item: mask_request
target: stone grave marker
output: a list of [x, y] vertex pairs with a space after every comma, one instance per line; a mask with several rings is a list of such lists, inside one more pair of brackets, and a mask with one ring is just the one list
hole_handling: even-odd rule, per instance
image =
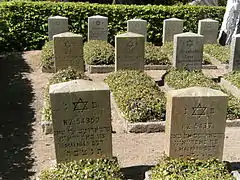
[[108, 41], [108, 17], [100, 16], [101, 15], [98, 15], [94, 16], [88, 17], [88, 41], [91, 40], [99, 40]]
[[130, 32], [144, 35], [145, 39], [146, 42], [147, 40], [147, 21], [142, 19], [130, 19], [132, 20], [128, 20], [127, 23], [127, 32]]
[[54, 135], [55, 150], [57, 163], [89, 158], [91, 159], [112, 157], [112, 137], [111, 118], [110, 95], [110, 91], [107, 85], [101, 82], [96, 82], [84, 80], [75, 80], [67, 82], [61, 83], [51, 85], [49, 91], [52, 110], [52, 115]]
[[165, 130], [166, 136], [166, 152], [169, 157], [179, 158], [177, 157], [185, 158], [194, 157], [192, 158], [202, 159], [217, 158], [221, 160], [223, 153], [225, 130], [227, 108], [228, 96], [221, 91], [215, 90], [209, 88], [201, 87], [191, 87], [182, 89], [169, 91], [167, 95], [167, 117]]
[[216, 44], [217, 42], [218, 30], [219, 26], [219, 22], [215, 20], [211, 19], [203, 19], [198, 22], [198, 34], [203, 35], [204, 37], [204, 44]]
[[54, 42], [54, 49], [55, 63], [54, 61], [55, 71], [56, 71], [67, 68], [70, 66], [76, 69], [76, 70], [84, 72], [83, 50], [83, 40], [82, 35], [76, 34], [70, 32], [66, 32], [64, 33], [58, 34], [53, 36]]
[[167, 42], [173, 42], [174, 36], [176, 34], [184, 33], [183, 32], [183, 20], [176, 18], [172, 18], [168, 19], [165, 19], [163, 23], [163, 44]]
[[145, 40], [143, 35], [130, 32], [115, 36], [115, 71], [126, 69], [144, 70], [144, 46]]
[[49, 40], [53, 40], [53, 35], [59, 34], [61, 33], [68, 32], [68, 18], [60, 16], [53, 16], [48, 18], [48, 30]]
[[185, 68], [191, 70], [197, 70], [202, 68], [203, 52], [203, 36], [198, 34], [188, 32], [186, 33], [185, 33], [174, 35], [174, 39], [173, 58], [173, 66], [178, 69], [182, 69]]
[[229, 63], [229, 67], [231, 71], [240, 70], [240, 50], [239, 52], [240, 44], [240, 34], [238, 34], [234, 35], [234, 36], [231, 43], [231, 50]]

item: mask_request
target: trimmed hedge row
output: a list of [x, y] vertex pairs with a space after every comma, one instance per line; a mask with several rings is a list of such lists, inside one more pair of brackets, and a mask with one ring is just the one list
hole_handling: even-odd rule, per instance
[[152, 79], [146, 74], [142, 72], [138, 71], [119, 71], [111, 74], [104, 80], [107, 82], [119, 108], [123, 114], [129, 122], [142, 122], [157, 121], [164, 120], [166, 111], [165, 106], [166, 101], [164, 93], [160, 90]]
[[178, 89], [190, 87], [195, 86], [207, 87], [218, 90], [222, 90], [224, 93], [228, 94], [229, 98], [228, 97], [227, 117], [229, 119], [239, 119], [240, 117], [240, 99], [237, 98], [232, 95], [224, 89], [220, 89], [222, 88], [216, 83], [212, 80], [204, 75], [201, 71], [192, 71], [192, 72], [185, 70], [169, 70], [164, 79], [167, 84], [171, 87]]
[[174, 179], [183, 180], [187, 179], [196, 180], [203, 179], [214, 180], [218, 180], [222, 179], [227, 180], [231, 180], [236, 179], [231, 175], [231, 171], [230, 166], [227, 162], [222, 162], [218, 160], [214, 159], [207, 160], [187, 159], [186, 160], [182, 159], [165, 158], [165, 159], [159, 161], [157, 165], [150, 170], [152, 170], [151, 179], [152, 180], [176, 180]]
[[123, 175], [120, 171], [120, 166], [119, 166], [116, 158], [112, 158], [114, 159], [85, 159], [78, 161], [74, 161], [66, 163], [61, 163], [59, 164], [55, 167], [51, 169], [47, 170], [41, 172], [39, 179], [42, 180], [75, 180], [88, 179], [101, 180], [105, 179], [114, 180], [119, 180], [123, 179]]
[[82, 34], [85, 41], [87, 38], [87, 17], [98, 14], [108, 17], [109, 21], [108, 30], [109, 28], [109, 41], [112, 45], [114, 41], [114, 36], [120, 31], [126, 31], [126, 21], [133, 18], [140, 18], [148, 20], [148, 41], [155, 43], [160, 43], [162, 34], [163, 20], [168, 18], [175, 17], [186, 20], [184, 22], [184, 31], [192, 30], [193, 32], [197, 32], [197, 25], [198, 20], [206, 18], [212, 18], [221, 22], [225, 11], [225, 7], [203, 6], [191, 6], [187, 5], [183, 6], [168, 6], [146, 5], [142, 6], [132, 5], [108, 5], [100, 4], [78, 3], [64, 2], [60, 3], [50, 2], [29, 2], [14, 1], [10, 2], [4, 2], [0, 3], [0, 23], [3, 28], [0, 40], [0, 52], [13, 51], [19, 51], [35, 49], [40, 49], [48, 38], [47, 35], [47, 20], [49, 16], [58, 15], [64, 16], [69, 18], [69, 29], [73, 32]]

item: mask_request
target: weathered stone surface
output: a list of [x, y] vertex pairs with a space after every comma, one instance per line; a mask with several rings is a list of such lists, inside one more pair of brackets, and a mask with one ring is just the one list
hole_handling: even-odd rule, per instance
[[185, 158], [190, 157], [201, 159], [217, 158], [221, 160], [223, 153], [226, 120], [227, 106], [227, 95], [220, 91], [207, 88], [199, 87], [191, 87], [189, 88], [169, 91], [167, 95], [167, 115], [165, 131], [166, 133], [166, 154], [171, 157], [181, 157]]
[[112, 157], [112, 137], [110, 99], [110, 92], [108, 86], [102, 82], [95, 82], [84, 80], [76, 80], [67, 82], [51, 85], [49, 91], [52, 110], [52, 114], [54, 134], [55, 149], [57, 162], [63, 162], [88, 158]]
[[240, 46], [240, 34], [238, 34], [234, 36], [231, 43], [231, 51], [229, 63], [229, 68], [231, 71], [240, 70], [240, 50], [239, 52]]
[[167, 42], [172, 42], [174, 38], [174, 35], [177, 34], [183, 33], [183, 20], [176, 18], [171, 18], [169, 19], [165, 19], [163, 23], [163, 44]]
[[204, 44], [216, 44], [217, 42], [218, 31], [219, 23], [218, 21], [211, 19], [202, 19], [204, 20], [200, 20], [198, 24], [198, 34], [203, 35], [204, 37]]
[[107, 41], [108, 39], [108, 17], [100, 16], [101, 15], [98, 15], [94, 16], [88, 17], [88, 41], [91, 40], [100, 40]]
[[58, 34], [53, 36], [54, 42], [54, 49], [55, 63], [54, 61], [55, 71], [57, 71], [63, 69], [64, 69], [70, 66], [73, 68], [84, 72], [83, 50], [83, 40], [82, 35], [76, 34], [70, 32], [66, 32], [64, 33]]
[[63, 33], [68, 31], [68, 18], [60, 16], [52, 16], [54, 17], [49, 17], [48, 20], [48, 30], [49, 40], [53, 40], [53, 36], [57, 34]]
[[186, 33], [185, 33], [174, 35], [174, 41], [173, 60], [173, 66], [178, 69], [181, 69], [186, 68], [190, 70], [196, 70], [202, 69], [203, 51], [203, 36], [194, 33], [188, 32]]
[[127, 23], [127, 31], [130, 32], [140, 34], [144, 36], [145, 37], [145, 41], [147, 41], [147, 21], [142, 19], [130, 19], [132, 20], [128, 20]]
[[145, 50], [144, 44], [145, 40], [143, 35], [129, 32], [119, 35], [115, 36], [115, 71], [121, 70], [124, 69], [129, 69], [144, 70], [144, 48]]

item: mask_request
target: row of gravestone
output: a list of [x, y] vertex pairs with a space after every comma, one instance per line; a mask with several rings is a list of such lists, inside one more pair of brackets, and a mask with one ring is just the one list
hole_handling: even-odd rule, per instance
[[[185, 68], [191, 70], [196, 70], [202, 69], [203, 51], [204, 37], [201, 35], [189, 32], [174, 35], [174, 41], [173, 56], [172, 63], [174, 68], [180, 69]], [[130, 32], [126, 33], [115, 36], [115, 71], [125, 69], [129, 69], [144, 70], [144, 53], [145, 41], [143, 35]], [[53, 36], [54, 46], [54, 54], [55, 58], [54, 63], [55, 71], [61, 70], [71, 66], [76, 69], [80, 71], [84, 71], [83, 48], [83, 39], [81, 35], [76, 34], [69, 32], [58, 34]], [[233, 70], [240, 70], [240, 55], [238, 49], [237, 49], [240, 45], [240, 35], [236, 35], [233, 39], [231, 48], [230, 69]]]
[[[112, 137], [111, 114], [111, 107], [110, 92], [108, 86], [102, 82], [96, 82], [84, 80], [75, 80], [67, 82], [51, 85], [49, 90], [51, 103], [55, 150], [57, 162], [65, 162], [75, 160], [90, 158], [92, 159], [112, 157]], [[191, 157], [201, 159], [217, 158], [221, 160], [223, 155], [227, 106], [227, 95], [220, 91], [207, 88], [197, 87], [169, 91], [167, 94], [167, 119], [165, 131], [165, 152], [168, 156], [176, 158], [177, 157], [187, 158]]]
[[[108, 41], [108, 18], [103, 16], [96, 15], [94, 16], [88, 17], [88, 40], [101, 40]], [[204, 19], [199, 21], [198, 30], [198, 34], [203, 35], [205, 44], [213, 44], [217, 43], [217, 39], [219, 22], [211, 19]], [[179, 34], [183, 32], [183, 20], [175, 18], [171, 18], [169, 19], [165, 19], [163, 23], [163, 43], [170, 42], [168, 41], [173, 41], [173, 37], [175, 34]], [[53, 35], [62, 33], [68, 31], [68, 18], [59, 16], [48, 17], [48, 28], [49, 40], [52, 40]], [[127, 32], [131, 32], [144, 35], [146, 42], [147, 38], [147, 21], [140, 19], [132, 19], [127, 21]]]

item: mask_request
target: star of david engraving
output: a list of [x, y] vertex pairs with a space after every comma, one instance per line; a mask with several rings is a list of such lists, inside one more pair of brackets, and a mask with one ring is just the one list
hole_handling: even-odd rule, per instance
[[100, 21], [96, 21], [96, 25], [99, 26], [101, 22]]
[[186, 43], [187, 47], [191, 47], [193, 45], [193, 41], [192, 40], [188, 40]]
[[206, 116], [206, 113], [207, 107], [205, 107], [201, 106], [200, 102], [198, 105], [199, 106], [193, 107], [193, 111], [192, 115], [195, 116], [197, 116], [199, 118], [202, 116]]
[[83, 101], [80, 97], [78, 100], [79, 101], [73, 102], [73, 107], [74, 105], [73, 110], [74, 111], [81, 111], [82, 112], [88, 109], [87, 107], [88, 103], [87, 101]]
[[129, 49], [132, 50], [135, 46], [133, 42], [131, 41], [129, 41], [128, 44]]

